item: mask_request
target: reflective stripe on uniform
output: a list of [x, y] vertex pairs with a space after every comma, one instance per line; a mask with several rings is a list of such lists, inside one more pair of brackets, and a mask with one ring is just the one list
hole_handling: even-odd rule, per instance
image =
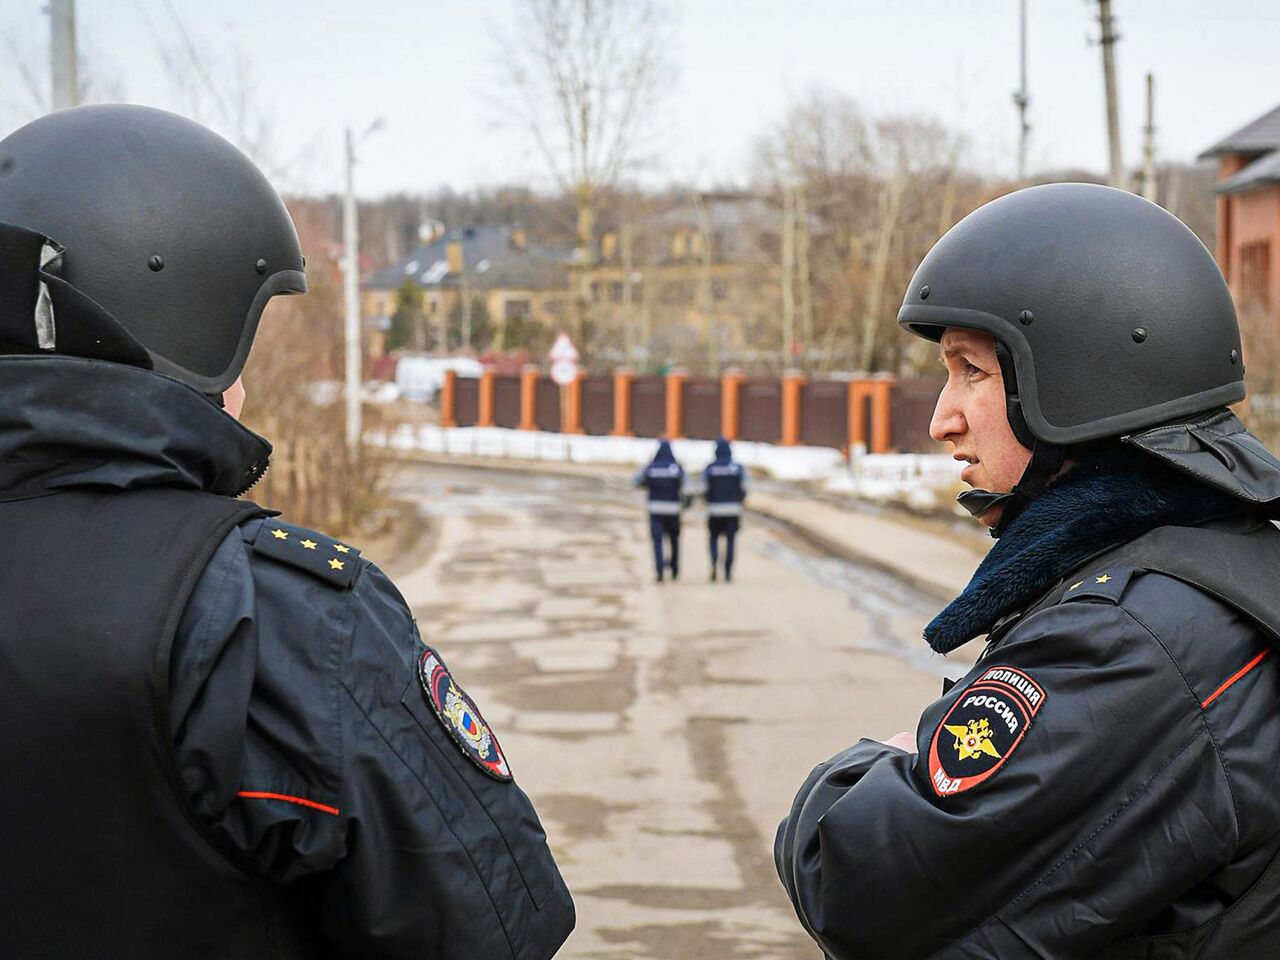
[[742, 516], [742, 506], [741, 502], [709, 502], [707, 505], [707, 512], [708, 516]]
[[678, 515], [681, 511], [681, 504], [677, 501], [650, 500], [648, 503], [648, 511], [650, 514], [663, 515]]

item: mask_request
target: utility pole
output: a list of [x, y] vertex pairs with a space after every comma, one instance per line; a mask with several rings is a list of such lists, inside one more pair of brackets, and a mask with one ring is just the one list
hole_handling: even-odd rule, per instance
[[78, 105], [77, 49], [75, 31], [75, 0], [51, 0], [49, 7], [51, 30], [51, 78], [52, 82], [51, 99], [52, 110], [57, 111]]
[[781, 247], [782, 269], [781, 279], [783, 355], [781, 368], [786, 369], [791, 366], [794, 347], [794, 301], [793, 282], [795, 270], [795, 193], [789, 181], [784, 184], [784, 208], [783, 231]]
[[353, 460], [358, 456], [361, 436], [361, 370], [360, 315], [358, 281], [358, 208], [354, 187], [355, 144], [351, 128], [347, 127], [345, 132], [346, 160], [346, 183], [343, 220], [344, 238], [345, 359], [346, 445]]
[[1115, 32], [1111, 9], [1111, 0], [1099, 0], [1099, 20], [1101, 27], [1100, 43], [1102, 47], [1110, 162], [1110, 185], [1122, 189], [1126, 187], [1124, 170], [1121, 152], [1119, 109], [1116, 87], [1114, 46], [1119, 37]]
[[1151, 73], [1146, 74], [1146, 123], [1143, 129], [1144, 135], [1144, 156], [1142, 197], [1153, 202], [1157, 202], [1157, 187], [1155, 161], [1154, 91], [1154, 79]]
[[[806, 354], [813, 349], [815, 340], [813, 320], [812, 291], [809, 261], [810, 238], [807, 195], [803, 180], [799, 180], [796, 192], [796, 257], [797, 281], [799, 288], [798, 306], [802, 353]], [[795, 365], [795, 357], [788, 359], [788, 366]]]
[[1028, 137], [1030, 126], [1027, 120], [1027, 110], [1029, 103], [1027, 80], [1026, 36], [1027, 14], [1026, 0], [1020, 0], [1020, 87], [1012, 96], [1019, 113], [1019, 137], [1017, 173], [1019, 181], [1024, 181], [1026, 174], [1026, 158]]

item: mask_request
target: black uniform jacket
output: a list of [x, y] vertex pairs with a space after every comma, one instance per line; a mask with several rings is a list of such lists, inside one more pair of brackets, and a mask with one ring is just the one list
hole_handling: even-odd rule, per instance
[[[198, 815], [241, 856], [244, 868], [298, 889], [300, 907], [313, 917], [318, 938], [340, 957], [539, 960], [553, 956], [574, 925], [574, 909], [529, 800], [501, 771], [484, 770], [432, 707], [417, 674], [425, 649], [409, 609], [391, 582], [354, 547], [273, 519], [256, 518], [235, 529], [215, 551], [183, 615], [173, 646], [170, 715], [181, 780]], [[108, 363], [67, 358], [0, 357], [0, 497], [82, 485], [126, 488], [161, 485], [235, 495], [262, 474], [270, 447], [188, 386], [156, 374]]]
[[[1044, 603], [997, 631], [976, 666], [922, 713], [912, 753], [864, 739], [812, 771], [779, 829], [775, 851], [777, 869], [802, 922], [830, 957], [853, 960], [1142, 958], [1151, 960], [1280, 958], [1280, 659], [1269, 631], [1205, 590], [1140, 565], [1107, 562], [1105, 555], [1070, 574]], [[1247, 535], [1275, 540], [1278, 531], [1255, 518]], [[1230, 582], [1232, 556], [1229, 550], [1217, 575]]]

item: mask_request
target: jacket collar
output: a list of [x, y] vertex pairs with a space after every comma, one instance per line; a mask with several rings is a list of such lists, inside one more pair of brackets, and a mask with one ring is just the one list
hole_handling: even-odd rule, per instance
[[266, 469], [271, 451], [270, 443], [237, 422], [198, 391], [182, 382], [154, 372], [111, 362], [58, 356], [16, 355], [0, 357], [0, 454], [0, 500], [32, 496], [56, 490], [87, 485], [125, 489], [149, 486], [171, 486], [236, 497], [256, 483]]
[[1141, 452], [1116, 446], [1079, 464], [1029, 504], [985, 557], [967, 587], [925, 629], [924, 638], [936, 652], [948, 653], [977, 636], [990, 632], [1000, 620], [1025, 608], [1078, 565], [1104, 551], [1134, 539], [1158, 527], [1172, 524], [1196, 526], [1221, 518], [1252, 512], [1258, 508], [1226, 493], [1220, 487], [1203, 484]]

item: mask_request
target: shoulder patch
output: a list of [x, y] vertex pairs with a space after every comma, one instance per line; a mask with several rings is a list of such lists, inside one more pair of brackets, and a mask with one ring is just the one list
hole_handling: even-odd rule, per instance
[[1131, 566], [1117, 566], [1107, 569], [1098, 569], [1085, 574], [1079, 574], [1066, 585], [1059, 602], [1063, 603], [1081, 599], [1100, 599], [1115, 604], [1119, 604], [1121, 597], [1136, 569]]
[[345, 589], [352, 586], [360, 567], [360, 550], [315, 531], [283, 523], [273, 518], [262, 523], [252, 542], [252, 547], [255, 553], [302, 569], [334, 585]]
[[500, 781], [511, 781], [512, 777], [504, 754], [496, 737], [471, 699], [454, 680], [439, 654], [431, 646], [425, 646], [418, 665], [418, 676], [427, 704], [465, 757], [490, 777]]
[[1045, 691], [1032, 677], [1022, 670], [1006, 666], [987, 667], [958, 697], [934, 733], [929, 752], [930, 779], [936, 794], [945, 797], [972, 789], [993, 776], [1025, 738], [1045, 698]]

